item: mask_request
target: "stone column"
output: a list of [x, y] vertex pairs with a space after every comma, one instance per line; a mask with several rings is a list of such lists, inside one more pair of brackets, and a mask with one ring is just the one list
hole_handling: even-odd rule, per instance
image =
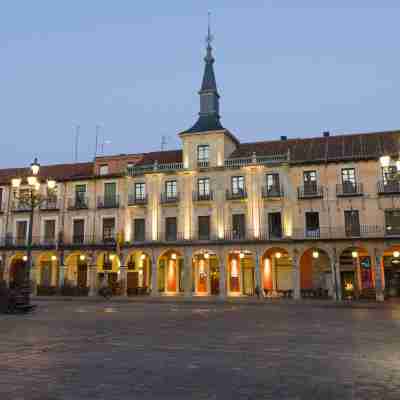
[[226, 283], [227, 273], [226, 263], [225, 256], [223, 252], [221, 252], [219, 256], [219, 295], [220, 299], [226, 299], [227, 293], [227, 287]]
[[297, 300], [301, 299], [301, 286], [300, 265], [300, 261], [297, 250], [295, 249], [293, 253], [292, 262], [293, 266], [293, 297], [296, 301]]
[[120, 266], [120, 275], [121, 291], [121, 295], [123, 296], [127, 296], [127, 267], [125, 266]]
[[331, 274], [332, 278], [333, 296], [333, 300], [338, 301], [340, 301], [342, 297], [341, 291], [341, 287], [340, 270], [339, 264], [335, 259], [331, 261]]
[[64, 285], [65, 275], [65, 274], [67, 266], [63, 265], [60, 265], [59, 268], [59, 273], [58, 286], [60, 290]]
[[32, 258], [32, 265], [30, 271], [29, 270], [30, 275], [29, 279], [31, 283], [32, 287], [32, 293], [33, 295], [37, 295], [37, 288], [38, 284], [40, 281], [40, 267], [34, 264]]
[[89, 280], [90, 284], [89, 289], [89, 296], [96, 296], [97, 294], [97, 284], [96, 280], [97, 276], [97, 266], [95, 265], [91, 265], [93, 266], [88, 266]]
[[192, 253], [191, 249], [185, 248], [184, 253], [184, 293], [185, 297], [191, 297], [192, 295], [192, 281], [193, 277], [192, 264]]
[[260, 258], [258, 252], [259, 251], [255, 251], [255, 281], [256, 287], [260, 288], [259, 289], [259, 292], [262, 297], [264, 297], [263, 283], [262, 278], [260, 263]]
[[382, 273], [382, 253], [380, 252], [376, 249], [375, 252], [375, 283], [376, 297], [376, 301], [381, 302], [385, 301], [384, 300], [384, 289]]
[[157, 256], [156, 258], [153, 254], [152, 256], [151, 265], [152, 270], [151, 277], [151, 296], [154, 297], [159, 296], [158, 287], [158, 271]]
[[271, 274], [272, 286], [272, 290], [274, 297], [277, 293], [277, 275], [276, 264], [276, 260], [274, 256], [270, 256], [270, 262]]

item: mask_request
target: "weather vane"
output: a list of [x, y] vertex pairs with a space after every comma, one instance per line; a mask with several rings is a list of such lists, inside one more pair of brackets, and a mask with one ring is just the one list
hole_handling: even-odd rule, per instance
[[206, 39], [207, 46], [210, 47], [213, 40], [214, 39], [212, 34], [211, 33], [211, 12], [208, 12], [208, 31]]

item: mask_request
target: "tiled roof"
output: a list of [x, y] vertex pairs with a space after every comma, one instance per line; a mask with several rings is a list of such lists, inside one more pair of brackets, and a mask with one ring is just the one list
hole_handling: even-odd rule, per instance
[[[89, 178], [93, 176], [93, 165], [92, 161], [87, 163], [62, 164], [41, 166], [40, 170], [39, 177], [48, 178], [50, 177], [59, 181]], [[31, 173], [29, 168], [12, 168], [8, 169], [0, 169], [0, 184], [9, 184], [12, 178], [23, 176], [27, 176]]]
[[344, 135], [298, 139], [293, 139], [274, 141], [268, 141], [239, 144], [236, 150], [231, 154], [230, 158], [250, 157], [254, 152], [259, 156], [270, 156], [290, 153], [290, 162], [319, 162], [349, 160], [368, 159], [377, 158], [384, 154], [393, 155], [397, 154], [400, 149], [400, 131], [390, 131], [388, 132], [382, 132]]
[[146, 165], [153, 164], [156, 160], [159, 164], [164, 163], [171, 163], [182, 162], [183, 157], [182, 156], [182, 150], [169, 150], [167, 151], [163, 151], [146, 153], [142, 154], [142, 158], [140, 160], [136, 165]]

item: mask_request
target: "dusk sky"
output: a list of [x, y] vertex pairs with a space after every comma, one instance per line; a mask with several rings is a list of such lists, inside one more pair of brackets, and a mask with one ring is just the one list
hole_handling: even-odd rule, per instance
[[101, 125], [100, 141], [112, 141], [103, 147], [106, 154], [159, 150], [162, 136], [169, 136], [167, 149], [180, 148], [177, 133], [189, 127], [195, 122], [199, 108], [198, 96], [204, 64], [207, 12], [211, 10], [216, 76], [220, 94], [222, 123], [243, 142], [279, 138], [280, 134], [290, 137], [319, 136], [324, 129], [336, 133], [365, 132], [400, 128], [400, 38], [398, 26], [400, 11], [400, 1], [337, 0], [333, 1], [309, 0], [244, 1], [220, 0], [190, 1], [74, 0], [64, 1], [41, 1], [2, 0], [0, 11], [0, 55], [1, 167], [24, 166], [37, 156], [42, 164], [69, 162], [74, 160], [74, 126], [80, 124], [79, 161], [93, 159], [96, 124]]

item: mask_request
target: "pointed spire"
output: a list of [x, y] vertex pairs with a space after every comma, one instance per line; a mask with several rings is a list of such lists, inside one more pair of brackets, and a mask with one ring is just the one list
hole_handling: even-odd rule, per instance
[[206, 39], [206, 55], [204, 59], [205, 63], [204, 75], [203, 76], [201, 88], [199, 92], [200, 98], [200, 109], [199, 118], [195, 125], [186, 132], [201, 132], [213, 130], [219, 130], [224, 129], [220, 122], [219, 109], [219, 98], [213, 65], [215, 61], [212, 54], [212, 48], [211, 44], [213, 40], [213, 37], [211, 32], [210, 13], [208, 13], [208, 27]]

